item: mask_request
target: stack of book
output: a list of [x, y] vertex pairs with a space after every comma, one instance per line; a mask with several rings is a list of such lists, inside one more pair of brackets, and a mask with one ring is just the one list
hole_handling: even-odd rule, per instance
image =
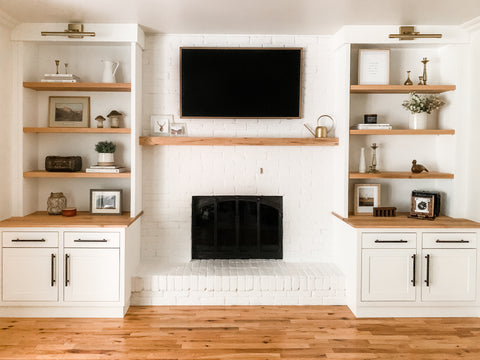
[[377, 124], [356, 124], [351, 126], [350, 129], [355, 130], [371, 130], [376, 129], [387, 130], [391, 130], [392, 128], [393, 127], [389, 124], [385, 123], [379, 123]]
[[126, 168], [121, 166], [112, 165], [108, 166], [98, 165], [93, 165], [88, 168], [86, 168], [86, 172], [89, 173], [121, 173], [126, 171]]
[[68, 83], [75, 83], [80, 81], [80, 79], [78, 76], [71, 74], [44, 74], [43, 79], [42, 77], [41, 82], [49, 82]]

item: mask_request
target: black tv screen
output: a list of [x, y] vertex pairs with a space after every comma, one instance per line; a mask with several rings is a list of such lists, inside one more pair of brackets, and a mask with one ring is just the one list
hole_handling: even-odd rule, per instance
[[181, 117], [190, 118], [301, 118], [301, 74], [302, 48], [267, 48], [263, 49], [241, 48], [236, 49], [228, 48], [181, 48], [181, 92]]

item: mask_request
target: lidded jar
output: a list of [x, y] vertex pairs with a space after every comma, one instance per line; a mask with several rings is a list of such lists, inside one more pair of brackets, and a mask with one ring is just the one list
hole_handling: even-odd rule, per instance
[[64, 208], [66, 208], [67, 202], [66, 198], [62, 192], [54, 193], [52, 192], [49, 197], [47, 201], [47, 211], [49, 215], [61, 215]]

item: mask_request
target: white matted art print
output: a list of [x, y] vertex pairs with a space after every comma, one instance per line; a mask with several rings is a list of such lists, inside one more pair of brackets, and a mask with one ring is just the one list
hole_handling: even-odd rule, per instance
[[151, 135], [154, 136], [169, 136], [170, 132], [170, 125], [173, 121], [173, 115], [151, 115], [150, 119], [151, 121]]
[[90, 213], [97, 215], [122, 215], [122, 208], [121, 204], [122, 200], [122, 189], [115, 190], [97, 189], [90, 189]]
[[378, 207], [380, 203], [380, 184], [355, 184], [355, 188], [354, 195], [355, 196], [354, 203], [354, 215], [373, 215], [373, 207]]
[[390, 52], [389, 50], [371, 49], [359, 49], [358, 60], [358, 85], [389, 85], [389, 66]]

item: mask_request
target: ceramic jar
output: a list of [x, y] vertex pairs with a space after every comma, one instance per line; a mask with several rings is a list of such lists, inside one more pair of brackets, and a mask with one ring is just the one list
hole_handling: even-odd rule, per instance
[[66, 198], [63, 194], [62, 192], [54, 193], [52, 192], [49, 197], [47, 201], [47, 211], [49, 215], [60, 215], [62, 214], [62, 210], [66, 207], [67, 202]]
[[423, 113], [416, 113], [410, 114], [409, 123], [409, 128], [412, 129], [427, 129], [428, 123], [428, 118], [429, 114], [425, 112], [421, 112]]
[[108, 166], [113, 165], [115, 164], [114, 159], [114, 153], [98, 153], [98, 161], [97, 165]]

